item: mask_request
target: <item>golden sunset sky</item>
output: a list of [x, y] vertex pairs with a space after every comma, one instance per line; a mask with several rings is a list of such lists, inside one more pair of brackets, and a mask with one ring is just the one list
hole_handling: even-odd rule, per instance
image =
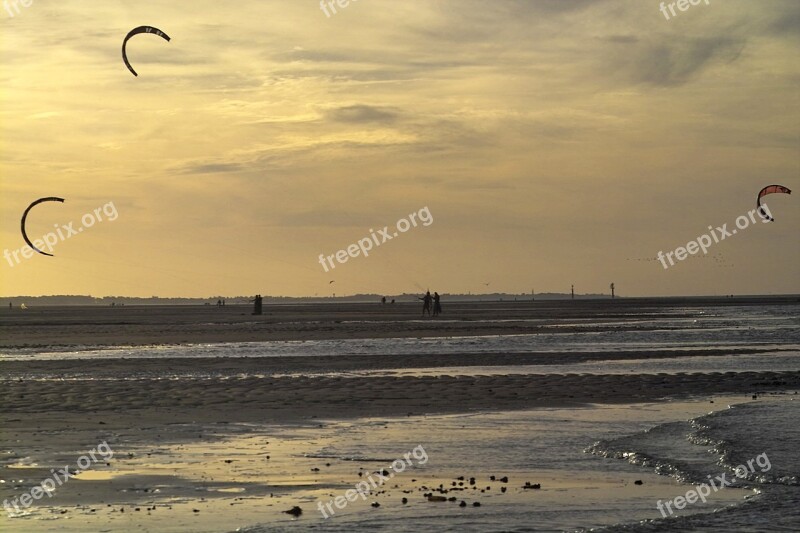
[[[31, 210], [26, 227], [33, 239], [111, 202], [119, 214], [55, 245], [53, 258], [39, 255], [0, 267], [0, 295], [90, 294], [139, 296], [292, 295], [417, 292], [422, 287], [447, 293], [510, 292], [605, 292], [613, 281], [620, 296], [800, 293], [800, 2], [793, 0], [711, 0], [666, 19], [655, 0], [421, 1], [356, 0], [327, 17], [316, 0], [34, 1], [28, 7], [0, 8], [0, 240], [9, 253], [23, 246], [19, 219], [30, 202], [44, 196], [62, 196], [66, 203], [44, 203]], [[765, 198], [776, 222], [754, 224], [710, 248], [707, 256], [687, 259], [666, 270], [653, 257], [685, 243], [754, 209], [757, 191], [769, 184], [784, 184], [796, 193]], [[326, 273], [317, 259], [329, 255], [426, 206], [434, 219]], [[120, 48], [127, 31], [139, 25], [155, 25], [170, 36], [139, 35], [128, 41], [128, 57], [140, 76], [134, 77], [123, 64]]]

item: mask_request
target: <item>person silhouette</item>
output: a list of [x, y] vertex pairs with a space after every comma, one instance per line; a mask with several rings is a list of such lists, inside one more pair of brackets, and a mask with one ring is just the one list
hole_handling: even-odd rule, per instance
[[433, 302], [434, 302], [433, 309], [433, 317], [437, 316], [441, 313], [441, 309], [440, 296], [437, 291], [434, 293]]
[[256, 295], [253, 301], [254, 303], [254, 310], [252, 314], [255, 315], [262, 315], [262, 307], [263, 299], [261, 295]]
[[430, 317], [431, 313], [431, 303], [432, 299], [431, 295], [429, 291], [427, 291], [424, 297], [419, 299], [423, 301], [423, 308], [422, 315], [424, 316], [425, 312], [428, 311], [427, 312]]

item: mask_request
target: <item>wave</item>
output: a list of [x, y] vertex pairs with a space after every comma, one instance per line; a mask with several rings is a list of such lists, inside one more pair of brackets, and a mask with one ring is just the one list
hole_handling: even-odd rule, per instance
[[648, 520], [594, 529], [590, 531], [632, 531], [636, 532], [716, 530], [737, 531], [797, 531], [800, 527], [800, 494], [798, 478], [800, 474], [800, 455], [796, 453], [800, 430], [800, 402], [792, 396], [776, 400], [736, 405], [689, 420], [662, 424], [636, 434], [594, 443], [585, 452], [603, 457], [623, 460], [691, 485], [708, 483], [709, 478], [725, 473], [732, 487], [751, 489], [755, 495], [739, 504], [705, 513]]

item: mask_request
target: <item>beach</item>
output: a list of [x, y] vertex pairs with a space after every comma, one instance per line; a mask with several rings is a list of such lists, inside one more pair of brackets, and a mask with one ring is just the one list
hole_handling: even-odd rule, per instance
[[0, 533], [546, 532], [800, 532], [800, 269], [798, 181], [800, 2], [583, 0], [404, 0], [129, 2], [3, 0], [0, 148]]
[[[707, 470], [685, 467], [685, 443], [673, 446], [671, 455], [636, 463], [616, 454], [615, 441], [664, 425], [684, 423], [669, 443], [700, 430], [686, 421], [740, 406], [766, 406], [763, 433], [779, 430], [769, 423], [799, 414], [795, 396], [800, 387], [800, 333], [797, 298], [644, 299], [452, 303], [440, 319], [422, 318], [417, 304], [320, 304], [265, 306], [265, 315], [253, 317], [248, 306], [61, 307], [3, 310], [0, 325], [0, 365], [3, 384], [1, 500], [18, 497], [59, 468], [106, 441], [115, 456], [97, 463], [28, 507], [0, 517], [3, 531], [202, 531], [343, 530], [380, 524], [391, 531], [437, 531], [463, 524], [485, 531], [515, 530], [534, 519], [543, 531], [609, 527], [660, 527], [656, 501], [670, 497]], [[776, 511], [757, 503], [780, 493], [781, 502], [797, 502], [797, 458], [778, 464], [786, 475], [770, 480], [755, 477], [718, 493], [708, 503], [677, 512], [681, 520], [708, 520], [713, 509], [726, 509], [744, 530]], [[324, 506], [354, 486], [368, 472], [390, 464], [420, 445], [428, 458], [342, 508]], [[710, 468], [724, 468], [724, 458], [692, 436]], [[777, 443], [769, 456], [788, 456]], [[299, 516], [284, 513], [296, 506], [303, 510]], [[798, 519], [783, 511], [781, 521]]]

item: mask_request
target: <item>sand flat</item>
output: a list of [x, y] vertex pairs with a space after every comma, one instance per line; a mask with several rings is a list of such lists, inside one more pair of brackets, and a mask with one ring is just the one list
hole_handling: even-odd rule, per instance
[[[738, 309], [719, 302], [634, 302], [452, 304], [446, 321], [420, 320], [411, 305], [298, 306], [271, 310], [263, 317], [248, 316], [245, 308], [53, 308], [1, 316], [0, 387], [3, 466], [0, 472], [0, 500], [17, 496], [47, 476], [50, 467], [70, 463], [105, 439], [119, 455], [66, 484], [52, 500], [39, 501], [25, 517], [0, 517], [3, 528], [10, 531], [110, 530], [225, 531], [227, 516], [243, 516], [238, 525], [278, 522], [287, 526], [332, 528], [313, 508], [320, 499], [333, 497], [359, 478], [340, 450], [325, 459], [324, 450], [346, 447], [350, 433], [358, 432], [366, 450], [386, 449], [376, 458], [362, 457], [360, 468], [393, 457], [417, 443], [406, 440], [416, 429], [440, 457], [429, 469], [388, 488], [379, 510], [361, 502], [342, 512], [342, 521], [381, 519], [400, 525], [410, 516], [422, 520], [485, 520], [490, 525], [503, 516], [545, 516], [543, 507], [528, 507], [536, 494], [519, 486], [523, 479], [549, 483], [539, 504], [561, 505], [584, 525], [623, 520], [631, 510], [601, 516], [590, 513], [613, 502], [605, 495], [615, 492], [638, 509], [630, 518], [654, 518], [651, 499], [685, 492], [673, 481], [605, 460], [615, 474], [587, 473], [568, 465], [547, 472], [523, 466], [526, 460], [516, 456], [506, 472], [517, 485], [504, 494], [471, 492], [468, 501], [484, 503], [473, 519], [448, 506], [437, 510], [421, 496], [430, 487], [454, 482], [459, 470], [488, 479], [492, 470], [443, 463], [480, 464], [470, 451], [507, 431], [520, 451], [551, 433], [566, 431], [567, 444], [626, 425], [633, 413], [657, 412], [676, 402], [694, 397], [694, 411], [724, 409], [728, 402], [753, 401], [776, 394], [788, 397], [800, 389], [800, 370], [716, 371], [713, 360], [725, 361], [728, 369], [737, 367], [737, 361], [797, 354], [797, 330], [790, 319], [761, 321], [759, 312], [740, 319]], [[564, 420], [548, 419], [535, 431], [505, 423], [477, 431], [493, 414], [514, 419], [513, 413], [563, 413]], [[328, 342], [318, 354], [257, 354], [271, 342], [320, 340]], [[702, 372], [641, 372], [642, 361], [690, 362], [697, 357], [707, 362]], [[621, 406], [604, 423], [592, 422], [572, 438], [566, 421], [589, 420], [609, 406]], [[357, 339], [386, 339], [359, 353], [346, 353]], [[795, 305], [780, 299], [747, 303], [756, 309]], [[297, 521], [282, 513], [296, 504], [307, 510]], [[405, 509], [398, 501], [405, 491], [413, 491], [414, 505]], [[721, 505], [742, 499], [741, 492], [720, 494]], [[433, 351], [415, 353], [413, 346], [432, 342]], [[564, 372], [536, 372], [556, 362]], [[497, 351], [512, 337], [516, 351]], [[579, 373], [582, 364], [594, 364], [594, 373]], [[219, 356], [192, 355], [205, 347]], [[475, 345], [488, 338], [491, 352]], [[574, 343], [575, 339], [600, 339], [591, 343]], [[763, 343], [751, 342], [754, 329]], [[645, 488], [631, 484], [645, 478]], [[507, 452], [499, 441], [494, 450]], [[603, 364], [615, 369], [603, 374]], [[530, 341], [531, 350], [518, 350]]]

